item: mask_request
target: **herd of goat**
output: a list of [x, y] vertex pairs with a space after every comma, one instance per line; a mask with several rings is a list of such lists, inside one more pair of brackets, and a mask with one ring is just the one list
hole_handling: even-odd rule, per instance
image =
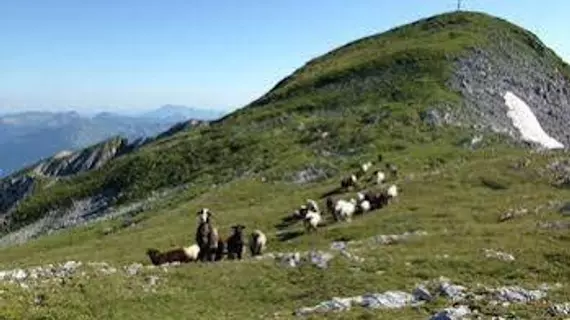
[[[230, 260], [236, 259], [241, 260], [246, 246], [244, 232], [245, 226], [241, 224], [231, 226], [232, 233], [225, 241], [219, 234], [211, 219], [213, 213], [207, 208], [203, 208], [197, 212], [198, 222], [195, 239], [196, 243], [188, 247], [183, 247], [164, 252], [154, 249], [148, 249], [147, 254], [153, 265], [159, 265], [176, 262], [183, 263], [195, 261], [221, 261], [225, 255]], [[326, 207], [335, 222], [342, 221], [350, 222], [354, 215], [379, 209], [387, 205], [398, 196], [399, 190], [395, 183], [383, 188], [381, 192], [357, 192], [357, 197], [349, 200], [339, 199], [334, 200], [330, 193], [326, 197]], [[307, 199], [306, 203], [298, 209], [287, 219], [294, 222], [302, 220], [307, 233], [315, 232], [322, 223], [323, 219], [317, 202], [311, 199]], [[341, 180], [341, 192], [359, 188], [360, 182], [373, 165], [370, 161], [362, 164], [357, 172]], [[262, 254], [266, 246], [267, 236], [260, 230], [253, 230], [250, 235], [248, 241], [251, 256], [254, 257]], [[384, 186], [387, 178], [383, 171], [375, 170], [371, 178], [376, 185]], [[393, 178], [397, 178], [398, 172], [397, 167], [392, 164], [386, 164], [386, 168]]]

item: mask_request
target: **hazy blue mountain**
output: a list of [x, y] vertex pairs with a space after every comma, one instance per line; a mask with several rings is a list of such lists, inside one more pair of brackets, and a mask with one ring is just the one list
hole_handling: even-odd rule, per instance
[[148, 119], [152, 119], [171, 120], [183, 118], [190, 118], [204, 120], [213, 120], [218, 118], [223, 115], [223, 112], [217, 110], [205, 109], [200, 109], [183, 106], [175, 105], [165, 105], [157, 109], [149, 112], [143, 113], [140, 117]]
[[64, 112], [42, 112], [30, 111], [0, 115], [0, 177], [63, 150], [77, 150], [118, 135], [125, 137], [132, 141], [137, 138], [152, 136], [167, 130], [174, 125], [182, 121], [191, 119], [210, 120], [221, 116], [220, 112], [179, 106], [166, 105], [155, 110], [137, 115], [123, 115], [115, 113], [104, 112], [89, 116], [83, 116], [74, 111]]

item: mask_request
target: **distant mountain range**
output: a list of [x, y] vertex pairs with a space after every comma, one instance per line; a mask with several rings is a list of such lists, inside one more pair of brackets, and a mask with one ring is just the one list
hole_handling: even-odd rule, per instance
[[0, 177], [63, 150], [77, 150], [118, 135], [131, 140], [142, 137], [153, 136], [168, 129], [179, 122], [191, 119], [206, 120], [213, 120], [224, 115], [221, 111], [184, 107], [186, 106], [166, 105], [154, 110], [134, 115], [124, 115], [116, 113], [102, 112], [90, 117], [81, 115], [76, 111], [64, 112], [43, 112], [31, 111], [0, 115]]

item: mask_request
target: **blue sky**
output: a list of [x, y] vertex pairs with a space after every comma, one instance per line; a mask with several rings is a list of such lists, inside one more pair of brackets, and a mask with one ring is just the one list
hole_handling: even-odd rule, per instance
[[[277, 1], [247, 0], [160, 0], [0, 0], [0, 38], [2, 42], [0, 53], [0, 111], [75, 109], [80, 111], [146, 109], [170, 103], [190, 106], [233, 109], [241, 107], [270, 89], [274, 84], [310, 59], [353, 40], [431, 15], [454, 9], [456, 0], [299, 0]], [[570, 29], [567, 15], [570, 10], [570, 2], [561, 0], [464, 0], [467, 9], [482, 11], [505, 18], [533, 31], [566, 60], [570, 62], [570, 40], [567, 33]]]

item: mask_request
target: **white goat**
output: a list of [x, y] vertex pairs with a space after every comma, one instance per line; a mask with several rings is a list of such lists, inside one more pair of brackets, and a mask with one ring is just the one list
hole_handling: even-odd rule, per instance
[[386, 178], [386, 176], [384, 172], [380, 171], [376, 171], [375, 174], [376, 180], [376, 184], [380, 185], [383, 184]]
[[348, 201], [341, 199], [336, 203], [335, 208], [335, 213], [340, 220], [344, 220], [348, 222], [350, 222], [354, 213], [355, 213], [356, 209], [357, 201], [356, 199], [352, 199]]
[[207, 208], [203, 208], [196, 214], [198, 215], [199, 223], [203, 223], [208, 222], [210, 217], [212, 216], [211, 211]]
[[316, 231], [318, 226], [322, 219], [320, 213], [313, 211], [309, 211], [306, 215], [304, 219], [305, 229], [306, 227], [307, 232]]
[[196, 244], [192, 244], [192, 245], [188, 247], [184, 247], [183, 250], [186, 256], [192, 261], [196, 261], [198, 258], [199, 253], [200, 251], [200, 247]]
[[398, 195], [398, 189], [396, 185], [391, 185], [387, 190], [387, 195], [391, 198], [396, 198]]
[[265, 247], [266, 246], [267, 238], [265, 234], [259, 230], [255, 229], [251, 234], [250, 241], [250, 246], [251, 256], [255, 256], [260, 255], [262, 254]]
[[307, 199], [306, 202], [307, 202], [306, 205], [308, 209], [315, 212], [320, 213], [320, 211], [317, 202], [311, 199]]
[[366, 173], [370, 168], [371, 166], [372, 168], [372, 164], [370, 161], [368, 162], [361, 164], [360, 168], [362, 173]]
[[358, 207], [361, 212], [367, 212], [371, 210], [371, 204], [368, 200], [364, 200], [360, 202], [359, 201]]

